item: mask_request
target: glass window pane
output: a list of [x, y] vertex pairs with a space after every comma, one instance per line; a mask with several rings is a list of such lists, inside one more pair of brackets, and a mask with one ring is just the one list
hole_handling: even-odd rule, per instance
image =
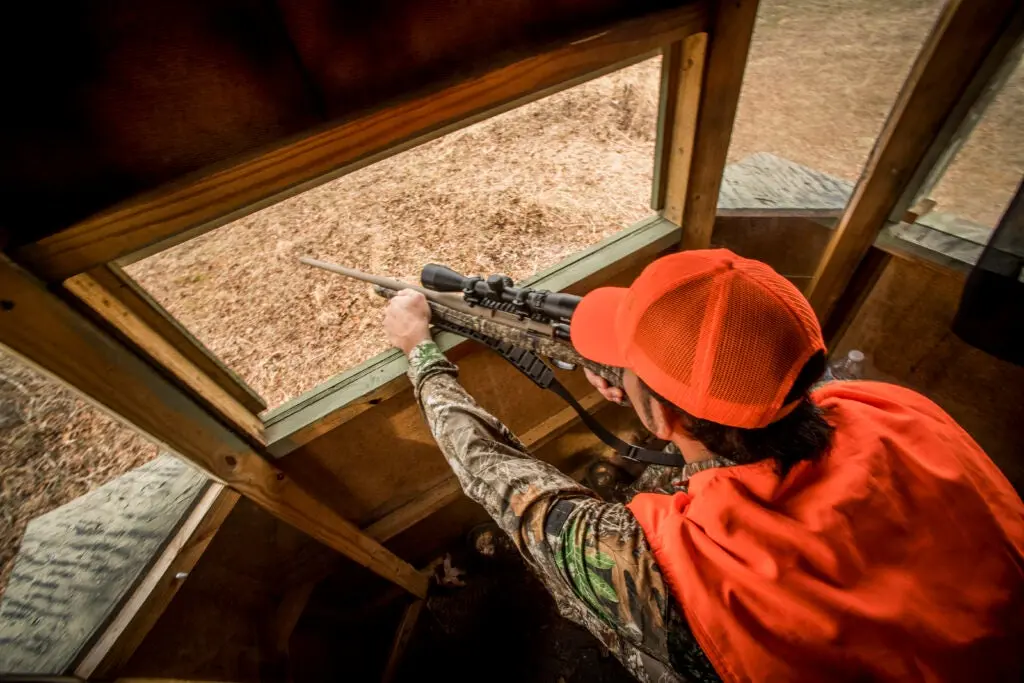
[[856, 181], [919, 49], [942, 8], [944, 0], [863, 0], [856, 2], [833, 2], [826, 0], [763, 0], [760, 4], [728, 160], [736, 163], [758, 152], [766, 152], [838, 178]]
[[4, 589], [26, 525], [32, 519], [50, 511], [156, 457], [159, 448], [146, 438], [99, 410], [59, 383], [43, 375], [14, 356], [0, 350], [0, 507], [0, 594]]
[[947, 214], [992, 229], [1000, 220], [1024, 175], [1024, 66], [1017, 56], [1016, 63], [1008, 79], [985, 110], [980, 120], [928, 197], [936, 202], [933, 212]]
[[468, 274], [504, 273], [520, 280], [650, 215], [649, 203], [661, 62], [654, 58], [456, 132], [323, 185], [127, 267], [125, 271], [274, 407], [388, 348], [380, 328], [381, 302], [363, 285], [298, 264], [297, 258], [307, 255], [415, 282], [424, 263], [440, 262]]

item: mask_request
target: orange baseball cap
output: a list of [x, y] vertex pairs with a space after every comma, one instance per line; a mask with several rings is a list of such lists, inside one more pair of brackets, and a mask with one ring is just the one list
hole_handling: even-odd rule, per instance
[[596, 289], [584, 297], [571, 317], [571, 341], [581, 355], [600, 364], [629, 368], [654, 391], [689, 414], [713, 422], [741, 428], [761, 428], [787, 415], [798, 402], [783, 403], [805, 363], [816, 353], [825, 349], [818, 320], [808, 301], [796, 287], [764, 263], [739, 256], [726, 249], [683, 251], [651, 262], [629, 288], [609, 287]]

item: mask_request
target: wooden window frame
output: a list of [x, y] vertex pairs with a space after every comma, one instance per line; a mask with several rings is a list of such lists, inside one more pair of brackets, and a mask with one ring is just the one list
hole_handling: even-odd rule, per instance
[[[408, 366], [404, 356], [396, 350], [389, 350], [371, 358], [268, 413], [265, 417], [267, 450], [275, 457], [280, 458], [409, 387], [405, 374]], [[524, 281], [527, 286], [576, 293], [585, 292], [609, 278], [678, 244], [681, 237], [681, 228], [655, 214], [564, 260]], [[460, 349], [472, 348], [472, 343], [452, 333], [441, 333], [435, 338], [444, 351], [459, 353]]]
[[[210, 497], [213, 518], [198, 510], [175, 541], [188, 548], [197, 528], [211, 534], [229, 510], [237, 493], [422, 599], [428, 578], [382, 544], [459, 497], [457, 482], [448, 475], [360, 529], [274, 463], [408, 389], [404, 360], [395, 352], [382, 353], [258, 419], [265, 405], [120, 270], [121, 266], [329, 180], [478, 121], [661, 53], [664, 57], [651, 207], [660, 212], [532, 277], [531, 285], [581, 293], [670, 249], [708, 247], [757, 6], [756, 0], [708, 1], [610, 26], [607, 30], [418, 98], [327, 128], [265, 152], [130, 201], [13, 252], [13, 261], [0, 257], [1, 315], [0, 342], [185, 458], [218, 483]], [[922, 185], [1020, 36], [1023, 15], [1011, 0], [993, 0], [982, 7], [967, 0], [951, 0], [921, 51], [811, 284], [810, 298], [833, 337], [855, 313], [889, 258], [883, 252], [864, 259], [873, 243], [887, 252], [901, 253], [880, 231], [898, 203]], [[173, 592], [162, 569], [119, 615], [89, 662], [100, 668], [128, 657]], [[524, 439], [538, 449], [575, 424], [575, 416], [563, 409], [524, 432]], [[457, 355], [470, 347], [453, 336], [441, 335], [440, 344]], [[174, 567], [178, 556], [173, 550], [161, 557], [161, 568]], [[587, 408], [598, 408], [596, 395], [581, 397]], [[195, 562], [202, 545], [184, 559]]]
[[870, 284], [875, 279], [857, 276], [862, 262], [900, 201], [914, 195], [983, 92], [984, 86], [1019, 39], [1024, 23], [1024, 7], [1013, 0], [992, 0], [988, 2], [949, 0], [922, 46], [891, 111], [807, 292], [817, 315], [827, 328], [834, 309], [846, 316], [856, 315], [857, 307], [839, 307], [840, 299], [856, 295], [847, 291], [852, 281]]
[[[59, 232], [16, 249], [13, 258], [42, 280], [62, 287], [70, 300], [100, 319], [103, 324], [256, 447], [271, 445], [277, 437], [263, 433], [279, 410], [260, 416], [267, 407], [263, 399], [212, 354], [123, 271], [122, 267], [298, 193], [474, 123], [647, 59], [707, 29], [709, 21], [707, 3], [699, 2], [612, 25], [605, 30], [433, 93], [322, 130], [224, 168], [134, 199]], [[324, 384], [336, 384], [337, 376]]]
[[[309, 188], [465, 126], [657, 54], [665, 55], [652, 205], [659, 213], [533, 277], [531, 285], [581, 292], [668, 249], [708, 247], [757, 5], [756, 0], [707, 1], [614, 25], [607, 30], [418, 98], [316, 132], [284, 145], [127, 202], [15, 251], [0, 260], [2, 296], [0, 342], [190, 461], [212, 478], [422, 599], [428, 578], [381, 544], [451, 501], [458, 491], [450, 477], [360, 529], [273, 463], [275, 458], [287, 455], [405, 390], [404, 363], [394, 352], [381, 354], [267, 415], [257, 428], [252, 420], [263, 407], [257, 397], [131, 283], [117, 267], [199, 234]], [[1012, 0], [951, 0], [921, 51], [812, 282], [810, 297], [824, 323], [846, 296], [845, 316], [853, 316], [886, 258], [863, 259], [890, 214], [915, 181], [943, 135], [953, 136], [979, 95], [984, 74], [1014, 42], [1005, 37], [1022, 26], [1021, 11]], [[526, 432], [534, 445], [544, 443], [573, 422], [570, 413], [557, 413]], [[458, 354], [461, 343], [442, 336], [442, 345]], [[106, 642], [123, 657], [117, 637]]]
[[443, 89], [322, 130], [223, 168], [133, 199], [16, 250], [15, 259], [44, 281], [55, 283], [117, 260], [121, 265], [190, 238], [340, 176], [476, 122], [656, 55], [661, 48], [707, 29], [707, 2], [694, 3], [620, 23], [551, 51], [533, 56]]
[[968, 84], [963, 95], [953, 108], [919, 164], [900, 199], [889, 216], [889, 223], [896, 223], [916, 217], [914, 208], [933, 191], [983, 118], [988, 108], [1005, 86], [1024, 56], [1024, 18], [1019, 12], [1009, 23]]
[[[1, 344], [202, 470], [216, 484], [208, 505], [196, 509], [173, 546], [197, 549], [186, 560], [196, 561], [203, 544], [190, 545], [197, 529], [208, 542], [239, 494], [421, 599], [426, 593], [429, 578], [380, 544], [453, 498], [454, 481], [441, 482], [434, 493], [361, 530], [274, 464], [273, 459], [319, 429], [325, 431], [405, 388], [403, 362], [392, 353], [383, 354], [316, 389], [313, 398], [268, 414], [267, 430], [258, 415], [266, 405], [122, 271], [121, 267], [295, 194], [455, 130], [680, 46], [697, 33], [708, 52], [706, 70], [711, 80], [727, 75], [736, 92], [722, 91], [689, 106], [697, 130], [717, 116], [717, 127], [731, 129], [728, 101], [737, 99], [744, 62], [726, 59], [728, 46], [748, 41], [757, 0], [703, 1], [613, 25], [605, 30], [432, 93], [324, 129], [131, 200], [0, 257], [0, 288], [3, 292]], [[653, 216], [533, 277], [531, 284], [580, 292], [681, 242], [680, 227], [659, 216]], [[86, 664], [102, 671], [129, 656], [175, 591], [167, 588], [167, 576], [180, 554], [169, 545], [160, 566], [116, 617]], [[542, 446], [575, 422], [574, 416], [563, 410], [528, 432], [531, 444]], [[703, 152], [712, 170], [724, 166], [728, 134]], [[670, 186], [689, 175], [690, 159], [681, 165], [669, 149], [663, 155], [676, 171]], [[691, 192], [706, 220], [713, 220], [714, 198]], [[712, 181], [706, 172], [692, 186], [702, 187]], [[728, 23], [736, 11], [750, 21]], [[456, 351], [457, 340], [441, 339], [446, 347]], [[596, 408], [597, 397], [587, 396], [584, 404]], [[716, 48], [716, 32], [724, 42]]]

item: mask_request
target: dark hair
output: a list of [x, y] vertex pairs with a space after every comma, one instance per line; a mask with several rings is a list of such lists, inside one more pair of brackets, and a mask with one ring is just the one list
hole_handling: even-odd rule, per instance
[[[783, 476], [798, 462], [817, 459], [826, 453], [830, 446], [834, 427], [827, 421], [824, 411], [810, 400], [809, 389], [824, 374], [826, 363], [825, 353], [819, 352], [808, 360], [795, 380], [793, 386], [783, 402], [787, 404], [799, 399], [799, 404], [785, 417], [762, 428], [747, 429], [728, 426], [692, 416], [657, 394], [640, 379], [639, 385], [652, 399], [667, 407], [682, 418], [684, 429], [695, 439], [700, 442], [711, 452], [740, 464], [747, 464], [771, 458]], [[647, 402], [642, 407], [646, 417], [650, 418]]]

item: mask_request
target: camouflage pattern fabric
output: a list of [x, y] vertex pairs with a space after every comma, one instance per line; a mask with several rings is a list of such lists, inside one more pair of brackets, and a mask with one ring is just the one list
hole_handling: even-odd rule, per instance
[[[423, 342], [410, 353], [409, 375], [430, 430], [468, 496], [480, 504], [510, 537], [527, 562], [553, 596], [562, 615], [590, 630], [638, 680], [665, 683], [684, 680], [715, 681], [720, 679], [696, 641], [681, 610], [668, 591], [643, 532], [633, 515], [621, 504], [608, 503], [554, 467], [531, 457], [524, 446], [501, 422], [478, 405], [457, 381], [457, 367], [448, 361], [434, 342]], [[661, 468], [656, 477], [685, 487], [687, 468]]]
[[[711, 459], [689, 463], [681, 468], [652, 464], [647, 466], [643, 472], [630, 487], [632, 494], [643, 492], [652, 492], [670, 494], [688, 491], [688, 480], [696, 473], [710, 468], [732, 466], [736, 463], [726, 458], [716, 456]], [[679, 449], [675, 444], [669, 443], [663, 450], [667, 452], [679, 454]]]
[[[556, 360], [587, 368], [616, 386], [621, 386], [621, 369], [596, 363], [582, 357], [568, 341], [555, 338], [544, 333], [523, 329], [489, 317], [485, 315], [473, 314], [454, 309], [442, 303], [431, 301], [429, 305], [433, 321], [454, 324], [494, 339], [498, 339], [552, 360]], [[376, 286], [375, 293], [389, 300], [397, 295], [398, 291]]]

